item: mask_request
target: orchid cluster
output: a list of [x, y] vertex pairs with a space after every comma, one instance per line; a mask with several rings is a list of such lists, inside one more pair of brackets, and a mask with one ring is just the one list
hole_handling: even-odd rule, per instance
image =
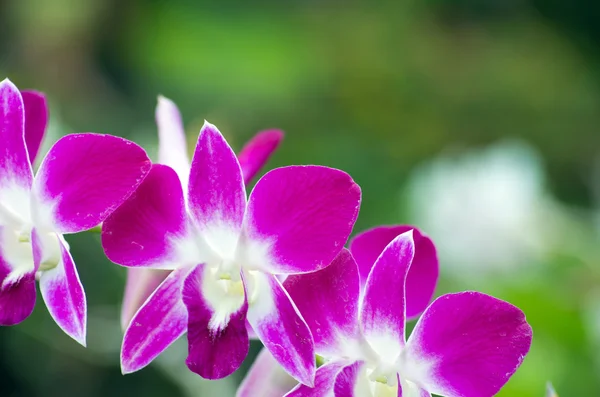
[[[56, 323], [69, 335], [85, 346], [86, 322], [86, 298], [64, 234], [81, 232], [102, 224], [102, 245], [109, 260], [129, 269], [121, 318], [124, 334], [120, 362], [124, 375], [144, 368], [181, 336], [186, 335], [189, 348], [186, 364], [190, 370], [207, 379], [224, 378], [238, 369], [248, 354], [250, 339], [259, 339], [265, 347], [238, 391], [239, 397], [258, 396], [403, 396], [487, 397], [496, 394], [520, 366], [531, 345], [532, 331], [521, 309], [483, 293], [468, 291], [433, 298], [440, 268], [433, 240], [413, 226], [381, 226], [359, 233], [345, 249], [361, 205], [361, 189], [344, 171], [317, 165], [287, 166], [271, 170], [258, 180], [248, 195], [246, 188], [284, 137], [278, 130], [261, 131], [237, 156], [217, 128], [206, 121], [200, 132], [192, 159], [188, 158], [182, 118], [174, 102], [159, 96], [156, 117], [159, 134], [159, 159], [154, 165], [140, 146], [123, 138], [89, 133], [68, 135], [52, 145], [34, 177], [33, 164], [48, 121], [48, 109], [43, 94], [19, 90], [7, 79], [0, 84], [0, 325], [15, 325], [29, 316], [36, 300], [35, 279], [39, 280], [42, 297]], [[274, 371], [285, 372], [288, 381], [272, 385]], [[406, 321], [419, 319], [407, 340]]]

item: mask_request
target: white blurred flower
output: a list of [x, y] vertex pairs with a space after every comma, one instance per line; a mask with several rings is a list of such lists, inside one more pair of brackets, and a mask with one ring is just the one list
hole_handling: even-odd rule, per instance
[[462, 277], [473, 277], [487, 273], [510, 274], [515, 268], [535, 262], [544, 254], [546, 245], [546, 232], [550, 229], [552, 200], [544, 193], [544, 176], [541, 162], [535, 151], [524, 143], [509, 141], [496, 144], [481, 151], [472, 151], [460, 156], [443, 156], [419, 168], [409, 182], [409, 207], [414, 223], [431, 235], [437, 245], [442, 263], [447, 264], [452, 274]]

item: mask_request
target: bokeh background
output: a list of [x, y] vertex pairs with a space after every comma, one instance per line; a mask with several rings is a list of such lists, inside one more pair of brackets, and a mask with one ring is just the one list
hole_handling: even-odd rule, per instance
[[[245, 2], [236, 0], [207, 4], [193, 0], [0, 0], [0, 76], [9, 78], [21, 88], [35, 88], [48, 93], [52, 120], [45, 148], [65, 133], [89, 131], [121, 135], [142, 144], [154, 158], [157, 144], [154, 110], [158, 93], [173, 99], [181, 108], [192, 148], [204, 118], [217, 125], [237, 150], [258, 130], [275, 127], [285, 130], [285, 141], [267, 168], [291, 164], [323, 164], [344, 169], [362, 186], [364, 200], [355, 232], [380, 224], [414, 223], [434, 238], [439, 248], [442, 276], [437, 294], [474, 288], [521, 306], [535, 330], [531, 354], [499, 396], [543, 396], [546, 382], [551, 381], [561, 397], [596, 395], [600, 389], [600, 29], [600, 3], [582, 0], [439, 0], [363, 2], [322, 0]], [[103, 257], [98, 234], [86, 233], [67, 237], [89, 299], [88, 349], [84, 349], [60, 332], [41, 303], [22, 325], [0, 329], [0, 396], [232, 396], [252, 359], [230, 378], [216, 382], [205, 382], [185, 369], [186, 341], [180, 341], [144, 371], [123, 377], [119, 368], [120, 329], [118, 316], [126, 272]]]

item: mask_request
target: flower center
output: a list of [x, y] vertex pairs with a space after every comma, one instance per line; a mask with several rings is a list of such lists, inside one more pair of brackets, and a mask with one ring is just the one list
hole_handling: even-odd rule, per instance
[[229, 278], [224, 278], [224, 274], [220, 266], [207, 267], [207, 265], [202, 283], [202, 293], [213, 312], [209, 324], [209, 328], [215, 332], [219, 332], [227, 326], [232, 314], [238, 311], [243, 304], [245, 295], [244, 288], [239, 272], [237, 274], [237, 279], [234, 278], [235, 273], [230, 273]]
[[384, 384], [390, 386], [397, 386], [397, 370], [392, 365], [385, 363], [380, 363], [373, 368], [369, 374], [369, 379], [373, 382]]

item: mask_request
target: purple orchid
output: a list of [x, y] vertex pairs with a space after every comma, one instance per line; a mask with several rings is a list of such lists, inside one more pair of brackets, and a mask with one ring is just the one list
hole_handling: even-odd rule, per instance
[[478, 292], [466, 292], [443, 295], [426, 308], [409, 338], [405, 342], [405, 319], [409, 300], [407, 281], [410, 276], [411, 265], [420, 254], [416, 254], [412, 231], [408, 231], [393, 239], [377, 257], [365, 281], [361, 284], [361, 269], [349, 251], [343, 250], [330, 266], [314, 273], [287, 277], [284, 285], [312, 331], [317, 352], [328, 361], [317, 370], [314, 389], [300, 384], [287, 394], [288, 397], [316, 396], [376, 396], [425, 397], [434, 393], [441, 396], [454, 397], [466, 396], [489, 397], [495, 395], [518, 368], [530, 348], [532, 332], [522, 311], [508, 303]]
[[125, 332], [121, 354], [122, 373], [134, 372], [147, 365], [174, 341], [188, 331], [189, 354], [186, 363], [191, 370], [206, 378], [215, 379], [227, 376], [238, 368], [249, 351], [248, 322], [265, 346], [288, 373], [303, 384], [313, 385], [315, 373], [314, 346], [310, 330], [276, 276], [312, 272], [329, 265], [343, 247], [357, 218], [360, 202], [360, 189], [347, 173], [321, 166], [290, 166], [273, 170], [261, 177], [247, 200], [242, 168], [233, 151], [215, 126], [205, 123], [200, 133], [192, 161], [186, 199], [178, 174], [166, 165], [155, 165], [136, 193], [104, 222], [102, 241], [106, 254], [113, 262], [130, 267], [145, 267], [173, 270], [136, 313]]
[[[175, 170], [183, 187], [183, 192], [187, 191], [190, 167], [184, 128], [180, 112], [175, 103], [163, 96], [159, 96], [155, 114], [159, 139], [158, 163], [169, 166]], [[127, 280], [121, 315], [121, 325], [124, 330], [136, 312], [152, 293], [164, 280], [171, 271], [148, 268], [131, 268], [127, 268]], [[266, 130], [257, 134], [247, 143], [237, 157], [244, 176], [244, 182], [248, 184], [253, 179], [275, 150], [283, 138], [283, 133], [279, 130]]]
[[63, 137], [55, 143], [43, 160], [35, 177], [32, 168], [46, 129], [48, 113], [45, 97], [38, 92], [21, 92], [6, 78], [0, 85], [0, 325], [13, 325], [21, 322], [31, 314], [36, 300], [35, 278], [39, 277], [41, 294], [52, 317], [64, 332], [85, 346], [86, 326], [86, 305], [85, 294], [67, 244], [63, 235], [87, 230], [99, 224], [135, 190], [151, 167], [151, 162], [142, 148], [129, 141], [111, 136], [94, 134], [74, 134]]
[[[394, 225], [390, 226], [380, 226], [369, 229], [358, 234], [351, 240], [349, 247], [358, 267], [361, 290], [365, 286], [370, 272], [377, 259], [388, 244], [401, 234], [412, 230], [415, 249], [415, 254], [406, 279], [406, 313], [407, 319], [414, 319], [425, 310], [433, 297], [439, 274], [439, 263], [436, 249], [432, 240], [418, 229], [410, 225]], [[277, 368], [277, 363], [264, 348], [257, 358], [237, 392], [237, 397], [250, 397], [258, 395], [262, 395], [275, 397], [284, 395], [292, 387], [282, 390], [289, 383], [290, 377], [281, 376], [282, 371]], [[274, 386], [265, 385], [264, 378], [267, 376], [272, 377]], [[337, 289], [331, 289], [332, 294], [338, 294]], [[320, 347], [321, 352], [328, 347], [324, 345]]]

